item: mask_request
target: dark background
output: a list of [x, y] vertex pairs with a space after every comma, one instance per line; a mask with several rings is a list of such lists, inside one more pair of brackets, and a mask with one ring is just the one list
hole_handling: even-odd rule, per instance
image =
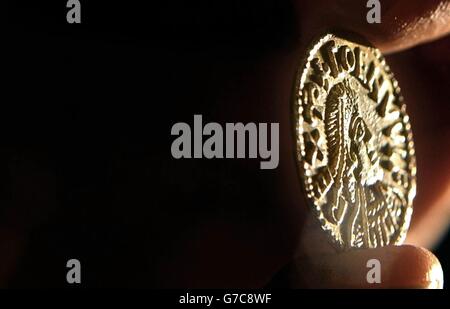
[[[242, 71], [252, 69], [262, 57], [294, 45], [297, 34], [292, 6], [289, 1], [171, 1], [164, 4], [138, 4], [127, 1], [82, 1], [82, 25], [67, 25], [65, 1], [7, 1], [8, 26], [4, 40], [2, 99], [0, 114], [2, 143], [0, 147], [0, 218], [5, 266], [0, 271], [11, 287], [46, 286], [65, 286], [66, 260], [77, 257], [83, 265], [83, 286], [121, 286], [136, 287], [197, 286], [238, 286], [241, 279], [245, 282], [242, 286], [265, 284], [257, 274], [258, 266], [248, 269], [249, 264], [263, 266], [267, 259], [278, 265], [285, 260], [272, 251], [290, 252], [290, 237], [281, 238], [277, 223], [267, 222], [261, 241], [273, 245], [262, 260], [240, 261], [237, 254], [223, 255], [223, 251], [199, 262], [187, 253], [185, 260], [178, 245], [193, 241], [203, 220], [214, 219], [219, 225], [227, 221], [249, 226], [273, 213], [269, 206], [276, 199], [266, 188], [274, 185], [275, 179], [269, 174], [253, 175], [259, 162], [246, 161], [244, 171], [240, 163], [225, 161], [174, 161], [170, 154], [170, 128], [174, 123], [182, 121], [192, 122], [193, 114], [203, 114], [205, 119], [237, 122], [244, 119], [223, 119], [222, 110], [229, 108], [247, 110], [245, 106], [229, 107], [227, 97], [238, 90]], [[445, 239], [435, 252], [440, 259], [446, 275], [449, 271], [449, 240]], [[202, 263], [208, 267], [191, 266], [201, 273], [197, 280], [179, 262]], [[193, 245], [184, 250], [217, 250]], [[283, 214], [275, 212], [275, 222], [283, 222]], [[254, 279], [230, 278], [237, 273]], [[229, 248], [245, 253], [248, 248]], [[206, 279], [208, 271], [214, 279]], [[409, 54], [421, 52], [417, 48]]]

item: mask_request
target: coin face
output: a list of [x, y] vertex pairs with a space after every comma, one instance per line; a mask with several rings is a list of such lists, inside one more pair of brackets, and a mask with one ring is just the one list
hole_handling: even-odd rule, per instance
[[412, 213], [412, 204], [416, 190], [415, 178], [416, 170], [414, 147], [410, 125], [398, 84], [380, 52], [376, 48], [347, 40], [332, 34], [326, 34], [312, 45], [298, 71], [293, 99], [296, 143], [296, 156], [300, 176], [308, 204], [316, 216], [322, 229], [329, 235], [332, 242], [340, 249], [381, 247], [390, 244], [400, 244], [405, 238]]

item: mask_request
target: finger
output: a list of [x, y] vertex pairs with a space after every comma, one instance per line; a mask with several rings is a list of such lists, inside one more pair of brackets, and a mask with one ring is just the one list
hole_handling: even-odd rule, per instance
[[[319, 256], [300, 258], [283, 270], [285, 281], [290, 287], [297, 288], [443, 288], [443, 273], [440, 263], [432, 253], [422, 248], [406, 245], [404, 246], [391, 246], [374, 249], [357, 250], [336, 254], [327, 254]], [[374, 264], [367, 263], [374, 259], [379, 261], [379, 275], [380, 283], [373, 283], [373, 276], [378, 276]]]
[[339, 1], [313, 0], [306, 1], [296, 1], [296, 10], [300, 15], [300, 28], [309, 33], [313, 30], [339, 28], [356, 32], [365, 37], [377, 47], [387, 53], [401, 50], [436, 39], [450, 33], [450, 0], [432, 0], [428, 1], [414, 0], [381, 1], [381, 23], [370, 24], [367, 20], [367, 14], [371, 8], [367, 8], [366, 1], [354, 0]]

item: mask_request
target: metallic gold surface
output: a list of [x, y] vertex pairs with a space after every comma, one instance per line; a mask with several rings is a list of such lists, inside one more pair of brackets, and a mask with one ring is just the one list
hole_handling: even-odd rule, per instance
[[378, 49], [339, 38], [333, 34], [326, 34], [308, 49], [305, 59], [297, 73], [294, 97], [294, 119], [296, 142], [296, 156], [300, 176], [308, 204], [319, 220], [321, 228], [329, 235], [332, 242], [340, 249], [381, 247], [385, 245], [402, 243], [406, 235], [412, 212], [412, 203], [416, 190], [415, 176], [416, 170], [414, 147], [410, 125], [398, 84]]

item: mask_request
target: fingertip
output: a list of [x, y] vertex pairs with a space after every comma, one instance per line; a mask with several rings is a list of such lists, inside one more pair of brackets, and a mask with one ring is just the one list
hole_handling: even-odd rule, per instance
[[318, 256], [314, 258], [298, 258], [290, 268], [289, 281], [290, 287], [301, 288], [399, 288], [416, 288], [421, 289], [443, 288], [443, 273], [442, 268], [438, 260], [432, 253], [425, 249], [408, 245], [402, 246], [389, 246], [381, 248], [356, 250], [335, 254]]
[[305, 37], [313, 29], [337, 29], [348, 30], [363, 36], [384, 53], [396, 52], [442, 37], [450, 32], [450, 2], [446, 0], [414, 1], [407, 0], [391, 1], [383, 1], [380, 5], [380, 23], [370, 23], [367, 18], [370, 8], [365, 5], [366, 3], [358, 0], [338, 1], [312, 0], [314, 1], [295, 1], [295, 8], [300, 17], [300, 29], [304, 29], [303, 33]]
[[436, 256], [429, 251], [423, 248], [410, 245], [404, 245], [395, 249], [390, 257], [392, 259], [391, 286], [396, 287], [434, 289], [442, 289], [444, 283], [442, 266]]
[[[373, 42], [384, 52], [395, 52], [437, 39], [444, 36], [450, 32], [450, 3], [446, 0], [412, 1], [403, 0], [395, 2], [385, 10], [381, 23], [367, 28], [368, 34]], [[370, 31], [374, 29], [378, 31]]]

